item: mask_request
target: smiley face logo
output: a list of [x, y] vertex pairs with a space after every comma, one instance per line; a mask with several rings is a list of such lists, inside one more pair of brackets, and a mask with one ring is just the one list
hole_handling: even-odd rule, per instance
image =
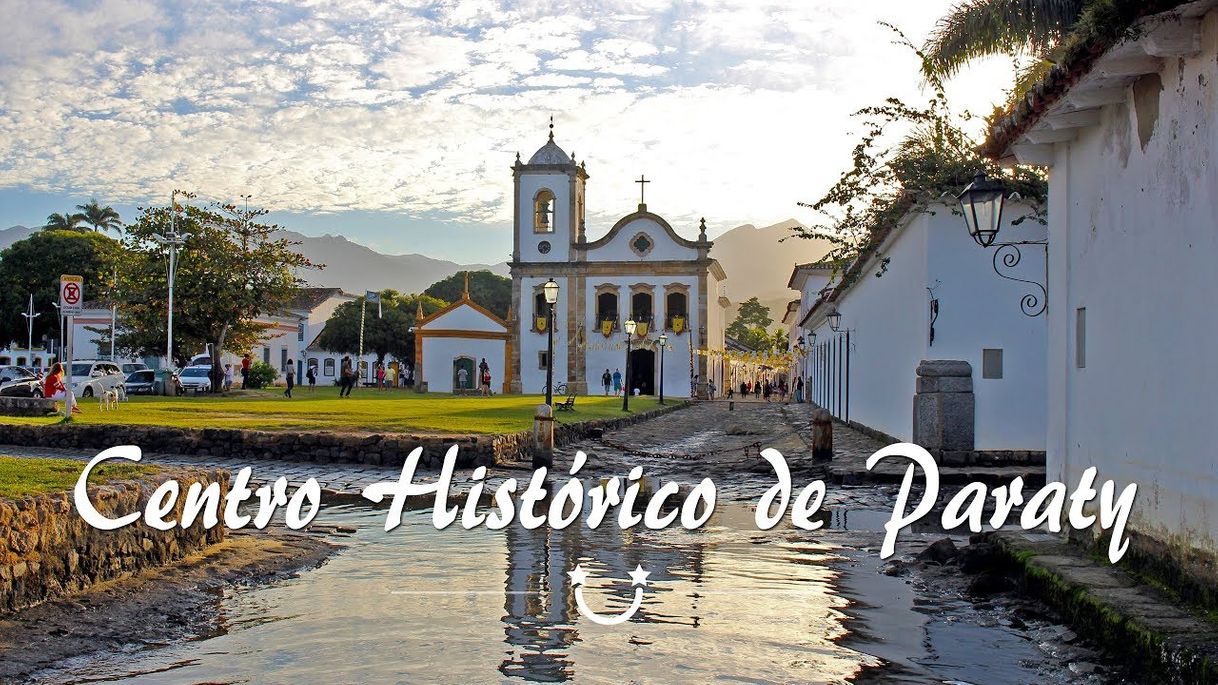
[[598, 624], [607, 626], [618, 625], [630, 619], [641, 607], [647, 578], [650, 574], [637, 565], [635, 571], [629, 573], [635, 591], [634, 598], [630, 606], [623, 612], [617, 615], [609, 616], [603, 616], [595, 612], [586, 604], [583, 594], [583, 587], [586, 583], [589, 576], [587, 572], [583, 571], [579, 564], [574, 569], [568, 572], [573, 586], [577, 607], [581, 615]]

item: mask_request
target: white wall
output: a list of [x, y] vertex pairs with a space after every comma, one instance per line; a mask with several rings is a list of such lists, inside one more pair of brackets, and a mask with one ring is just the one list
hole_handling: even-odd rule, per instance
[[[1099, 125], [1082, 131], [1074, 143], [1059, 145], [1051, 175], [1051, 238], [1053, 245], [1050, 312], [1049, 478], [1073, 481], [1089, 466], [1099, 466], [1099, 478], [1140, 484], [1132, 525], [1144, 533], [1217, 554], [1218, 508], [1218, 456], [1211, 430], [1218, 401], [1218, 362], [1215, 357], [1218, 323], [1214, 301], [1218, 288], [1218, 88], [1218, 13], [1212, 12], [1203, 21], [1202, 53], [1192, 58], [1164, 60], [1156, 121], [1150, 126], [1155, 109], [1143, 99], [1144, 120], [1139, 123], [1132, 90], [1123, 103], [1105, 107]], [[1085, 368], [1076, 368], [1075, 311], [1086, 307]], [[1138, 126], [1154, 132], [1143, 147]]]
[[[912, 402], [916, 389], [916, 369], [921, 360], [947, 359], [968, 361], [972, 366], [976, 404], [975, 445], [978, 450], [1044, 450], [1045, 414], [1041, 399], [1045, 392], [1045, 317], [1025, 317], [1019, 305], [1026, 286], [1000, 278], [992, 269], [993, 249], [981, 249], [967, 234], [962, 219], [944, 205], [910, 218], [881, 248], [880, 257], [888, 260], [882, 276], [876, 277], [881, 269], [878, 259], [835, 304], [842, 315], [841, 328], [851, 330], [849, 394], [849, 419], [901, 439], [912, 439]], [[1044, 227], [1026, 220], [1019, 228], [1010, 224], [1026, 212], [1017, 204], [1007, 208], [1000, 241], [1044, 238]], [[1004, 350], [1003, 379], [982, 379], [982, 348], [995, 348]], [[1039, 247], [1026, 247], [1018, 275], [1043, 280], [1044, 256]], [[820, 355], [826, 354], [824, 344], [839, 337], [822, 323], [815, 330]], [[939, 315], [935, 323], [935, 342], [929, 343], [931, 297], [939, 299]], [[815, 358], [808, 361], [815, 376]]]
[[474, 374], [469, 381], [474, 389], [480, 388], [477, 368], [484, 357], [490, 369], [492, 377], [492, 390], [497, 393], [502, 392], [505, 369], [504, 365], [506, 341], [502, 340], [457, 338], [423, 337], [423, 380], [427, 382], [429, 391], [449, 393], [453, 391], [453, 363], [457, 357], [472, 357], [474, 366]]
[[[649, 217], [639, 217], [622, 226], [618, 233], [606, 244], [587, 251], [588, 262], [613, 261], [635, 262], [674, 260], [692, 260], [697, 258], [697, 249], [683, 246], [676, 243], [661, 225]], [[645, 255], [640, 255], [630, 245], [639, 234], [646, 234], [654, 247]]]

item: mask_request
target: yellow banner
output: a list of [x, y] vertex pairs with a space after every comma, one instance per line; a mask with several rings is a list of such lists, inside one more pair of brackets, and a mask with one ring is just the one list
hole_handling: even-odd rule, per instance
[[683, 316], [673, 316], [671, 322], [671, 327], [673, 332], [679, 335], [685, 330], [686, 318]]

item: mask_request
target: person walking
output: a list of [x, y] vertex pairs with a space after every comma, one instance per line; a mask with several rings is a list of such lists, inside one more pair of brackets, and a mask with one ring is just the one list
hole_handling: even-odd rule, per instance
[[349, 397], [354, 384], [354, 372], [350, 356], [344, 356], [341, 363], [340, 380], [340, 397]]
[[491, 383], [492, 377], [489, 367], [483, 359], [483, 364], [480, 376], [482, 395], [487, 397], [491, 396]]
[[316, 366], [308, 366], [306, 373], [306, 380], [308, 384], [310, 393], [315, 392], [316, 378]]
[[749, 387], [747, 381], [741, 381], [739, 390], [741, 399], [747, 399], [749, 392]]
[[241, 365], [242, 384], [241, 389], [245, 390], [249, 388], [250, 369], [252, 361], [249, 353], [245, 353], [242, 358]]
[[707, 389], [708, 387], [708, 396], [710, 400], [715, 400], [716, 386], [712, 378], [711, 380], [708, 380]]
[[612, 376], [612, 381], [614, 396], [619, 396], [622, 390], [622, 375], [619, 368], [615, 370]]
[[386, 371], [386, 388], [397, 388], [397, 377], [399, 365], [393, 364], [388, 367]]
[[224, 365], [223, 388], [225, 392], [230, 392], [234, 381], [234, 375], [233, 366], [230, 362]]
[[375, 376], [378, 389], [385, 389], [385, 381], [386, 371], [383, 362], [379, 361], [378, 360], [375, 371]]
[[795, 403], [803, 403], [803, 381], [802, 376], [797, 376], [794, 382]]
[[462, 367], [457, 371], [458, 388], [461, 390], [467, 389], [468, 385], [469, 373], [466, 368]]
[[289, 399], [292, 398], [292, 392], [295, 382], [294, 361], [290, 359], [287, 361], [286, 380], [286, 389], [284, 392], [284, 396]]
[[607, 396], [609, 395], [612, 383], [612, 376], [609, 370], [606, 369], [601, 379], [604, 390], [604, 395]]

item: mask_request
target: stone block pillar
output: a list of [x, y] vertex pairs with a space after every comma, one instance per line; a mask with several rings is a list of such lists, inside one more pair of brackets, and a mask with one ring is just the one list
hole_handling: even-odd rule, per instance
[[944, 360], [923, 360], [917, 368], [917, 382], [913, 413], [913, 441], [939, 458], [947, 452], [970, 452], [974, 449], [975, 397], [973, 393], [971, 365], [967, 361]]

